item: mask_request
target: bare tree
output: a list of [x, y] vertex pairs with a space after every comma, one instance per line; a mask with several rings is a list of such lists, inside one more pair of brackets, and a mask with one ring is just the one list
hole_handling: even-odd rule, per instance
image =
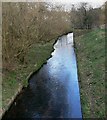
[[17, 3], [3, 3], [3, 28], [2, 26], [3, 30], [3, 56], [4, 66], [9, 69], [14, 67], [14, 64], [12, 64], [13, 62], [16, 64], [25, 64], [26, 62], [25, 58], [27, 53], [32, 45], [38, 43], [44, 43], [51, 40], [51, 39], [55, 38], [59, 35], [70, 30], [70, 25], [69, 14], [66, 12], [64, 10], [61, 6], [59, 7], [54, 7], [54, 10], [53, 7], [51, 5], [44, 2], [28, 3], [21, 3], [15, 2]]

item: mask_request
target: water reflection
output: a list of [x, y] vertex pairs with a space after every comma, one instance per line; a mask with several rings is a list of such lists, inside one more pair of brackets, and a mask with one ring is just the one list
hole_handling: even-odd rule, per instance
[[62, 36], [57, 42], [54, 46], [55, 50], [52, 54], [52, 58], [50, 58], [37, 74], [33, 75], [29, 82], [29, 84], [25, 91], [19, 95], [16, 100], [15, 99], [16, 104], [13, 103], [9, 110], [3, 118], [7, 117], [26, 118], [82, 118], [79, 91], [78, 83], [77, 68], [75, 55], [73, 45], [73, 33], [72, 33], [65, 36]]

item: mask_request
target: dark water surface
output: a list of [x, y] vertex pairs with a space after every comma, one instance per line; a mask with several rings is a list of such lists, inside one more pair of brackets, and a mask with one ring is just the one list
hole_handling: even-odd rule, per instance
[[11, 117], [16, 118], [82, 118], [80, 101], [79, 88], [78, 83], [77, 68], [76, 59], [73, 46], [73, 34], [71, 33], [69, 34], [61, 37], [54, 46], [55, 50], [52, 54], [52, 56], [47, 62], [39, 71], [37, 74], [33, 75], [29, 81], [29, 84], [27, 88], [23, 91], [22, 92], [13, 103], [3, 118], [7, 118]]

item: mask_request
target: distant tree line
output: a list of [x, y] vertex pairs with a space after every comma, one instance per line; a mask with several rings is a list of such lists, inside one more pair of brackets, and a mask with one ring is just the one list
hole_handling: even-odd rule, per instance
[[75, 5], [72, 5], [71, 14], [70, 12], [71, 18], [71, 22], [72, 28], [86, 29], [97, 28], [101, 26], [103, 24], [105, 24], [105, 6], [106, 4], [99, 8], [94, 8], [87, 3], [80, 3], [79, 7], [75, 7]]

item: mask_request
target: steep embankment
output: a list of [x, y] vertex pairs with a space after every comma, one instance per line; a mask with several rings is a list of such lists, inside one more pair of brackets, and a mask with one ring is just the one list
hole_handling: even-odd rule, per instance
[[10, 104], [14, 99], [16, 95], [17, 95], [19, 91], [20, 92], [23, 86], [27, 86], [28, 81], [28, 77], [29, 77], [31, 73], [39, 69], [43, 63], [47, 62], [46, 61], [49, 57], [50, 56], [53, 49], [53, 44], [55, 40], [54, 38], [52, 41], [45, 44], [38, 43], [33, 45], [32, 46], [28, 53], [26, 55], [26, 62], [25, 64], [21, 66], [17, 66], [17, 69], [10, 71], [12, 72], [8, 71], [5, 71], [5, 74], [3, 74], [2, 91], [2, 112], [3, 114], [5, 110], [7, 110]]
[[[51, 55], [51, 54], [54, 49], [53, 46], [56, 42], [57, 39], [61, 36], [63, 36], [59, 34], [59, 37], [58, 35], [51, 40], [45, 43], [46, 42], [42, 43], [43, 42], [36, 43], [33, 45], [32, 46], [29, 50], [25, 56], [25, 63], [21, 65], [22, 64], [18, 64], [18, 66], [14, 69], [10, 71], [8, 71], [3, 68], [3, 73], [2, 90], [2, 109], [0, 109], [1, 113], [0, 116], [7, 110], [8, 110], [9, 107], [12, 102], [18, 94], [22, 89], [22, 88], [27, 86], [28, 84], [28, 79], [31, 75], [33, 73], [39, 70], [44, 63], [46, 63], [47, 59], [52, 56]], [[66, 32], [63, 34], [67, 34]]]
[[81, 96], [82, 107], [83, 115], [84, 118], [95, 118], [99, 117], [100, 118], [105, 116], [105, 31], [100, 29], [96, 29], [98, 30], [93, 30], [90, 32], [75, 38], [75, 45], [76, 49], [78, 66], [79, 80]]

